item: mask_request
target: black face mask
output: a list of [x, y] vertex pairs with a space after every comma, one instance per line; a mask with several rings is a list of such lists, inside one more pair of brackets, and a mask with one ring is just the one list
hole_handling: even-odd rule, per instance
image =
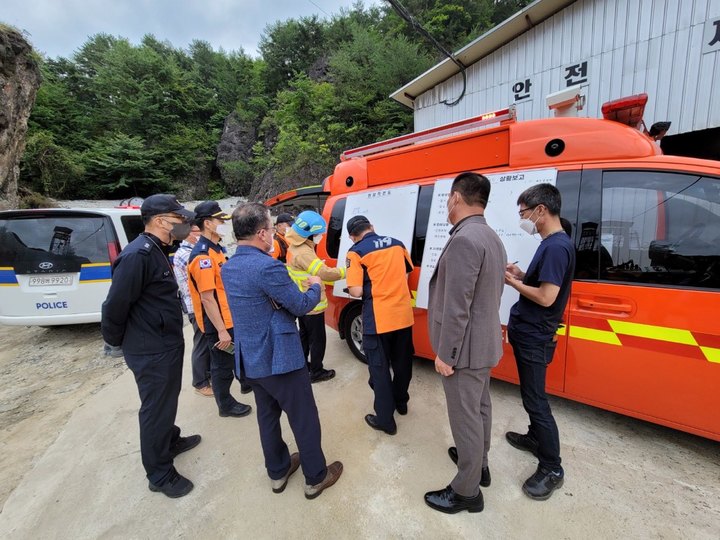
[[182, 223], [174, 223], [170, 232], [171, 238], [177, 241], [182, 241], [186, 239], [189, 235], [193, 224], [184, 222]]

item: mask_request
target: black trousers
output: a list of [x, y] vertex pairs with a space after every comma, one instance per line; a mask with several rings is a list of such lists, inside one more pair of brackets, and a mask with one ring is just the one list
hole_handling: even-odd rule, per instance
[[303, 350], [309, 371], [313, 375], [320, 373], [323, 369], [323, 362], [326, 349], [326, 334], [324, 313], [319, 314], [302, 316], [298, 318], [299, 324], [299, 331]]
[[326, 461], [321, 446], [321, 426], [307, 369], [302, 368], [288, 373], [255, 379], [246, 379], [253, 389], [255, 396], [260, 437], [265, 460], [265, 464], [269, 477], [274, 480], [282, 478], [288, 471], [290, 464], [290, 455], [287, 445], [282, 437], [280, 418], [282, 412], [286, 413], [299, 450], [302, 469], [307, 484], [314, 485], [323, 481], [327, 473]]
[[408, 388], [412, 377], [412, 361], [414, 353], [412, 338], [412, 327], [406, 328], [380, 334], [367, 334], [363, 336], [363, 348], [367, 358], [370, 377], [369, 383], [374, 392], [374, 407], [378, 424], [387, 429], [395, 428], [394, 412], [398, 406], [406, 405], [409, 400]]
[[161, 353], [146, 355], [133, 355], [128, 353], [124, 355], [126, 363], [135, 376], [141, 402], [139, 414], [141, 458], [148, 480], [155, 485], [163, 485], [174, 471], [173, 460], [169, 449], [179, 438], [180, 430], [175, 424], [181, 383], [184, 349], [184, 344], [174, 349]]
[[[210, 349], [211, 361], [210, 369], [213, 388], [213, 393], [217, 404], [220, 411], [227, 411], [239, 402], [230, 394], [230, 388], [235, 377], [235, 359], [234, 354], [227, 353], [213, 346], [219, 341], [218, 333], [211, 324], [212, 332], [206, 327], [205, 337], [207, 345]], [[234, 333], [232, 328], [227, 330], [234, 342]], [[244, 373], [241, 372], [240, 380], [244, 385]]]
[[187, 314], [193, 328], [193, 346], [191, 358], [192, 372], [192, 387], [199, 388], [207, 387], [210, 383], [211, 379], [210, 371], [211, 361], [211, 356], [210, 349], [202, 331], [200, 329], [193, 313]]
[[559, 432], [547, 396], [545, 388], [547, 366], [551, 363], [556, 346], [556, 342], [550, 341], [542, 343], [535, 343], [527, 342], [510, 334], [509, 339], [515, 356], [520, 382], [520, 389], [523, 405], [529, 416], [530, 422], [528, 433], [538, 442], [538, 456], [540, 466], [555, 472], [562, 472], [560, 450]]

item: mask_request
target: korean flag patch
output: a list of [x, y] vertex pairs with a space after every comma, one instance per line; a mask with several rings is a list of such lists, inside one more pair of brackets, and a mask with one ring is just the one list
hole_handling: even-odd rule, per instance
[[209, 259], [201, 259], [199, 262], [199, 268], [202, 269], [207, 269], [212, 268], [212, 261]]

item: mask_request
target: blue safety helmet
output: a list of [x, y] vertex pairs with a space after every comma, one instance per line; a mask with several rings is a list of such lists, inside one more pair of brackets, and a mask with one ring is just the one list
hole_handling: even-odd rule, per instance
[[314, 235], [326, 233], [327, 229], [326, 222], [322, 216], [316, 212], [308, 210], [300, 213], [297, 217], [292, 225], [292, 229], [303, 238], [308, 238]]

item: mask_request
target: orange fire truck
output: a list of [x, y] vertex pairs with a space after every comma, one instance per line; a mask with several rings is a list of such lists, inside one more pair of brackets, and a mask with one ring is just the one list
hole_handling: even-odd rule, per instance
[[[720, 441], [720, 325], [716, 319], [720, 306], [720, 162], [664, 155], [651, 135], [638, 129], [647, 96], [641, 95], [610, 102], [603, 107], [604, 118], [554, 118], [517, 122], [512, 108], [344, 152], [333, 173], [323, 184], [326, 200], [322, 211], [330, 227], [317, 253], [330, 264], [344, 261], [340, 244], [347, 241], [343, 225], [359, 205], [347, 202], [356, 196], [381, 194], [413, 185], [411, 198], [397, 199], [392, 218], [411, 223], [406, 240], [416, 267], [409, 277], [414, 296], [422, 298], [425, 244], [437, 241], [437, 220], [431, 214], [437, 206], [438, 190], [460, 172], [474, 171], [487, 175], [494, 186], [488, 210], [507, 212], [517, 221], [515, 201], [508, 198], [502, 210], [492, 199], [502, 181], [547, 175], [562, 193], [562, 216], [571, 222], [577, 253], [577, 269], [555, 356], [548, 370], [547, 389], [552, 394]], [[330, 294], [326, 322], [337, 330], [355, 355], [362, 359], [361, 302], [339, 294]], [[435, 358], [428, 339], [426, 309], [415, 307], [414, 344], [418, 357]], [[495, 378], [518, 383], [511, 347], [506, 344], [504, 357], [492, 373]], [[511, 260], [515, 241], [528, 236], [507, 226], [501, 235]], [[269, 201], [286, 203], [292, 194]], [[377, 232], [397, 236], [385, 226]]]

